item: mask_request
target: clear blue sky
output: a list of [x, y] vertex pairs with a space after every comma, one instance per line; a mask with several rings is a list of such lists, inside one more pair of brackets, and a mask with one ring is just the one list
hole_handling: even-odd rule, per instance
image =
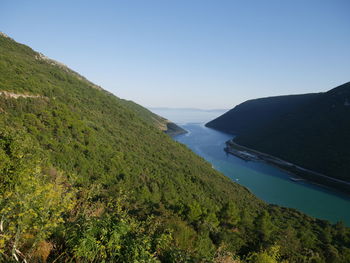
[[147, 107], [184, 107], [209, 108], [229, 108], [247, 99], [277, 95], [324, 91], [350, 80], [350, 0], [275, 0], [239, 1], [189, 0], [91, 1], [67, 0], [53, 1], [1, 0], [0, 31], [44, 54], [66, 64], [92, 81], [120, 97], [133, 100]]

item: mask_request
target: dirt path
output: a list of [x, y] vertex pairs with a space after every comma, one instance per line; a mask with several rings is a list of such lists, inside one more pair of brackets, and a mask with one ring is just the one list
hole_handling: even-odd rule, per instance
[[18, 99], [19, 97], [28, 98], [48, 98], [43, 96], [37, 95], [33, 95], [17, 93], [14, 93], [6, 91], [0, 91], [0, 95], [4, 95], [6, 97]]

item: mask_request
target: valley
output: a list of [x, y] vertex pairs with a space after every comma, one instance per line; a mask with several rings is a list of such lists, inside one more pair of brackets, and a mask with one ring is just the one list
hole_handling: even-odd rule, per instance
[[232, 134], [233, 140], [230, 145], [234, 148], [238, 147], [245, 147], [251, 151], [259, 152], [262, 157], [268, 161], [272, 159], [267, 156], [273, 156], [273, 163], [278, 164], [278, 158], [294, 165], [283, 165], [283, 167], [303, 178], [350, 194], [349, 182], [350, 156], [349, 150], [350, 146], [350, 109], [347, 105], [350, 95], [350, 83], [348, 82], [323, 93], [319, 93], [270, 97], [245, 101], [222, 115], [208, 122], [205, 126]]
[[176, 140], [186, 145], [213, 165], [218, 170], [223, 173], [232, 180], [246, 187], [260, 198], [269, 203], [294, 208], [304, 212], [309, 215], [334, 222], [343, 221], [350, 227], [350, 212], [348, 208], [350, 205], [350, 198], [346, 195], [306, 181], [294, 180], [295, 176], [290, 173], [264, 162], [258, 161], [247, 161], [233, 155], [225, 153], [224, 149], [227, 140], [230, 140], [231, 135], [207, 128], [202, 124], [191, 124], [189, 123], [182, 126], [189, 131], [189, 133], [175, 137]]
[[[177, 128], [176, 124], [170, 127], [181, 133], [172, 139], [167, 133], [170, 118], [157, 115], [132, 101], [121, 99], [61, 64], [44, 58], [36, 51], [7, 37], [0, 36], [0, 226], [0, 262], [216, 262], [229, 261], [256, 263], [259, 258], [266, 258], [272, 262], [302, 262], [306, 258], [321, 263], [334, 258], [340, 262], [347, 262], [350, 257], [350, 229], [341, 220], [347, 222], [346, 215], [339, 215], [332, 210], [338, 204], [338, 212], [344, 211], [340, 199], [333, 204], [331, 199], [321, 198], [318, 191], [303, 192], [303, 197], [320, 203], [326, 208], [331, 210], [327, 217], [288, 203], [281, 196], [292, 188], [281, 176], [268, 175], [282, 183], [273, 191], [266, 186], [272, 185], [269, 181], [243, 166], [234, 168], [235, 177], [242, 171], [240, 178], [227, 176], [225, 160], [219, 159], [219, 163], [210, 163], [214, 152], [225, 155], [223, 148], [224, 141], [214, 133], [204, 134], [201, 126]], [[193, 151], [183, 144], [187, 138], [192, 138]], [[210, 158], [206, 159], [200, 156], [208, 150]], [[254, 183], [260, 191], [269, 192], [267, 196], [253, 188]], [[301, 197], [295, 192], [290, 192], [292, 197]], [[306, 204], [316, 207], [315, 203], [302, 201]], [[242, 183], [249, 178], [252, 185]], [[272, 166], [262, 166], [269, 171]]]

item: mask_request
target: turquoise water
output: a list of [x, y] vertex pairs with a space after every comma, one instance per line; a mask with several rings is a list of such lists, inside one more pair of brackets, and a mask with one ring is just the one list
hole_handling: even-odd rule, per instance
[[248, 188], [258, 197], [269, 203], [297, 209], [307, 214], [317, 218], [330, 220], [332, 222], [342, 221], [350, 227], [350, 198], [336, 193], [318, 186], [302, 182], [295, 183], [289, 179], [289, 174], [275, 167], [259, 162], [248, 162], [234, 156], [226, 154], [223, 150], [226, 141], [233, 136], [206, 127], [202, 124], [182, 124], [180, 125], [189, 133], [175, 137], [176, 140], [186, 145], [196, 153], [204, 158], [211, 163], [218, 170], [234, 181]]

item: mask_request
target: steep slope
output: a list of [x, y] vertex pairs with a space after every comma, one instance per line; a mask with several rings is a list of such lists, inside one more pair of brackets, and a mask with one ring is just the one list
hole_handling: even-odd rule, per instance
[[295, 95], [271, 97], [251, 100], [249, 100], [238, 105], [224, 114], [206, 124], [207, 127], [238, 135], [242, 135], [253, 130], [259, 131], [266, 124], [274, 121], [303, 105], [318, 97], [320, 94], [306, 94], [302, 95]]
[[123, 100], [119, 100], [124, 104], [124, 106], [134, 111], [145, 121], [148, 123], [153, 123], [153, 125], [166, 133], [171, 136], [172, 136], [185, 133], [187, 132], [185, 130], [174, 123], [160, 116], [141, 106], [132, 101]]
[[251, 262], [260, 256], [274, 258], [278, 250], [281, 258], [301, 263], [304, 257], [322, 262], [334, 258], [340, 262], [347, 262], [350, 254], [350, 230], [341, 224], [334, 226], [327, 222], [308, 217], [294, 210], [268, 205], [254, 197], [249, 191], [212, 169], [211, 165], [182, 145], [174, 141], [146, 118], [141, 107], [133, 105], [114, 96], [61, 65], [44, 58], [28, 47], [17, 43], [8, 37], [0, 36], [0, 143], [0, 261], [8, 262], [25, 259], [30, 262], [40, 261], [71, 262], [176, 262], [222, 261], [233, 254]]
[[207, 124], [210, 127], [229, 132], [237, 132], [236, 142], [244, 146], [275, 156], [330, 177], [350, 182], [350, 150], [350, 83], [346, 83], [325, 93], [275, 97], [248, 101], [239, 105], [226, 114]]
[[319, 96], [313, 101], [302, 107], [296, 109], [289, 114], [282, 117], [266, 126], [258, 132], [252, 131], [242, 135], [237, 138], [237, 142], [280, 157], [305, 167], [335, 178], [345, 180], [350, 182], [350, 107], [347, 105], [350, 100], [350, 83], [346, 83]]

